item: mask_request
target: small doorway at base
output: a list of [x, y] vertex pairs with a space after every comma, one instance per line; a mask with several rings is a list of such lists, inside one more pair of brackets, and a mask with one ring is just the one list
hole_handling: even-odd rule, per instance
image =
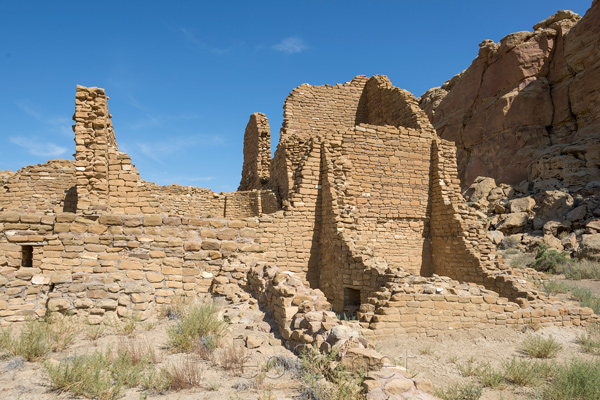
[[344, 300], [343, 315], [340, 316], [344, 319], [356, 319], [361, 303], [361, 293], [360, 289], [348, 287], [344, 287]]

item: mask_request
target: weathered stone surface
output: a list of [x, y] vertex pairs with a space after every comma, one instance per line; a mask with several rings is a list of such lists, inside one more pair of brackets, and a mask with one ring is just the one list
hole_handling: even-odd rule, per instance
[[512, 200], [509, 203], [511, 213], [515, 213], [528, 212], [532, 211], [536, 204], [535, 200], [529, 196]]
[[600, 261], [600, 233], [595, 234], [586, 234], [582, 235], [582, 238], [579, 251], [579, 257]]
[[[558, 187], [562, 184], [578, 186], [599, 178], [599, 171], [594, 162], [600, 131], [599, 104], [600, 60], [592, 49], [600, 43], [600, 5], [594, 1], [590, 9], [583, 18], [569, 11], [560, 11], [533, 27], [534, 32], [519, 32], [508, 35], [498, 43], [487, 40], [481, 43], [479, 53], [469, 68], [443, 85], [441, 89], [431, 89], [421, 97], [420, 104], [431, 120], [442, 138], [455, 141], [458, 148], [459, 175], [464, 185], [469, 185], [478, 176], [489, 176], [501, 182], [516, 184], [528, 178], [544, 188]], [[546, 151], [550, 145], [555, 145], [552, 152]]]

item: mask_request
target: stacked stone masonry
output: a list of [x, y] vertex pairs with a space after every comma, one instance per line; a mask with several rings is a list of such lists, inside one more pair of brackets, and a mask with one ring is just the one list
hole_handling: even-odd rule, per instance
[[[358, 76], [349, 83], [318, 87], [305, 84], [295, 89], [285, 101], [283, 126], [275, 155], [270, 159], [270, 129], [265, 114], [252, 114], [244, 136], [244, 163], [239, 192], [217, 194], [207, 189], [174, 185], [161, 186], [142, 180], [130, 157], [118, 150], [104, 89], [76, 87], [75, 136], [75, 161], [58, 160], [0, 175], [0, 316], [2, 323], [22, 320], [29, 315], [42, 316], [47, 310], [62, 311], [70, 310], [94, 323], [137, 314], [146, 319], [178, 295], [200, 296], [212, 292], [233, 299], [245, 299], [253, 289], [257, 298], [263, 296], [247, 273], [256, 262], [297, 277], [314, 295], [315, 307], [332, 307], [335, 312], [355, 313], [366, 336], [403, 332], [421, 334], [458, 327], [493, 326], [503, 323], [584, 324], [595, 318], [590, 311], [547, 298], [524, 279], [535, 272], [510, 270], [498, 255], [473, 211], [465, 204], [459, 190], [455, 146], [439, 138], [413, 95], [392, 85], [386, 76]], [[288, 325], [288, 310], [274, 310], [284, 336], [293, 342], [299, 340]], [[287, 303], [272, 288], [268, 304]]]

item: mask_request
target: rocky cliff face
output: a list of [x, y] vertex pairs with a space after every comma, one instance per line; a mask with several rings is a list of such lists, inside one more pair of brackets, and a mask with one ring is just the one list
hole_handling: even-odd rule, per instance
[[486, 40], [480, 44], [479, 54], [468, 68], [439, 87], [431, 89], [420, 97], [420, 103], [442, 138], [455, 141], [458, 148], [459, 175], [464, 186], [468, 186], [479, 176], [490, 176], [503, 183], [517, 184], [525, 180], [533, 182], [536, 189], [567, 187], [577, 190], [600, 178], [600, 0], [595, 0], [583, 19], [571, 11], [560, 11], [533, 27], [534, 31], [509, 34], [498, 43]]

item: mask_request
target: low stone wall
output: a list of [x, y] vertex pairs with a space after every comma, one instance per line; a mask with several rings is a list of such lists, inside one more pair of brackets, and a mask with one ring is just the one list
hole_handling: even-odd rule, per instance
[[495, 292], [486, 289], [482, 286], [470, 283], [460, 283], [449, 278], [435, 276], [430, 278], [418, 277], [403, 273], [398, 277], [368, 300], [368, 304], [363, 304], [358, 315], [364, 327], [370, 328], [364, 333], [378, 337], [388, 337], [396, 334], [429, 335], [438, 332], [454, 329], [479, 328], [491, 328], [502, 325], [575, 326], [586, 325], [590, 322], [600, 320], [591, 308], [582, 308], [572, 303], [564, 303], [552, 298], [538, 299], [531, 302], [525, 299], [519, 299], [519, 304], [500, 296]]
[[202, 219], [156, 215], [106, 215], [86, 217], [70, 213], [51, 215], [22, 214], [10, 212], [0, 214], [0, 323], [24, 320], [29, 315], [42, 316], [48, 308], [59, 311], [70, 310], [93, 323], [108, 317], [120, 317], [138, 314], [142, 320], [172, 301], [178, 295], [201, 296], [209, 292], [215, 276], [225, 275], [221, 268], [236, 264], [244, 264], [261, 259], [263, 248], [255, 242], [257, 218], [240, 220]]

